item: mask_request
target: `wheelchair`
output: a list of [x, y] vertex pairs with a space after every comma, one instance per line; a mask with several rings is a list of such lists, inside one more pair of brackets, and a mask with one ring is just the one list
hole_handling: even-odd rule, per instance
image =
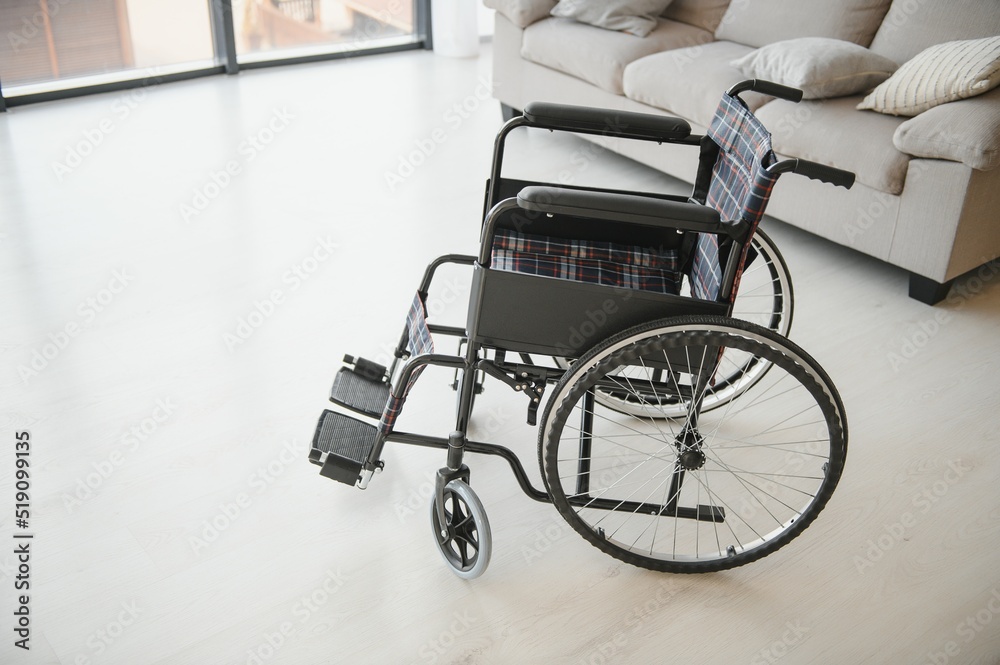
[[[533, 500], [552, 503], [573, 529], [600, 550], [624, 562], [656, 571], [683, 573], [720, 571], [752, 562], [782, 547], [809, 526], [830, 498], [843, 472], [848, 429], [843, 404], [830, 377], [812, 357], [787, 338], [792, 312], [791, 282], [776, 246], [757, 228], [778, 176], [789, 171], [850, 189], [855, 174], [799, 159], [776, 160], [768, 132], [738, 96], [749, 89], [798, 103], [802, 92], [760, 79], [737, 83], [724, 94], [706, 136], [694, 136], [687, 121], [671, 117], [535, 102], [501, 128], [496, 138], [477, 256], [448, 254], [429, 264], [414, 296], [391, 367], [347, 355], [334, 380], [328, 407], [318, 421], [309, 457], [325, 477], [364, 489], [384, 466], [383, 453], [388, 442], [446, 450], [446, 464], [437, 472], [430, 513], [434, 543], [455, 574], [468, 580], [484, 573], [492, 554], [492, 533], [485, 509], [471, 486], [466, 453], [492, 455], [505, 459], [520, 487]], [[647, 141], [699, 150], [699, 167], [690, 197], [516, 180], [501, 174], [507, 136], [520, 127]], [[468, 439], [470, 416], [487, 376], [526, 396], [527, 423], [538, 427], [538, 456], [543, 488], [534, 487], [516, 453], [502, 446]], [[444, 437], [398, 431], [395, 426], [411, 389], [427, 365], [454, 369], [457, 399], [454, 430]], [[445, 264], [467, 266], [473, 274], [465, 327], [429, 323], [426, 304], [436, 269]], [[458, 354], [438, 353], [436, 343], [447, 337], [458, 339]]]

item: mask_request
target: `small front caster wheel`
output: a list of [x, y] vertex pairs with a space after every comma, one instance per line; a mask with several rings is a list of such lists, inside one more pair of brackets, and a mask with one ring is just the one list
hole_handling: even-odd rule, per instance
[[435, 542], [439, 551], [446, 562], [459, 577], [466, 579], [474, 579], [483, 574], [489, 564], [492, 548], [491, 528], [484, 508], [476, 493], [462, 480], [453, 480], [444, 487], [444, 509], [445, 523], [441, 524], [437, 510], [437, 498], [433, 500], [431, 506], [431, 519]]

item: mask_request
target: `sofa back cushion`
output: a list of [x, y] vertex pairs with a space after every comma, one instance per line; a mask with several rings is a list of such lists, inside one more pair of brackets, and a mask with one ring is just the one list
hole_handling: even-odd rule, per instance
[[730, 0], [674, 0], [662, 14], [664, 18], [670, 19], [699, 27], [714, 33], [727, 9], [730, 4]]
[[[889, 8], [891, 0], [752, 0], [732, 0], [715, 33], [717, 39], [732, 41], [750, 46], [761, 47], [771, 43], [801, 37], [826, 37], [853, 42], [868, 47]], [[996, 2], [996, 0], [983, 0], [983, 2]]]
[[949, 41], [973, 39], [1000, 35], [1000, 2], [996, 0], [960, 0], [934, 1], [894, 0], [870, 47], [872, 51], [902, 64], [930, 46]]

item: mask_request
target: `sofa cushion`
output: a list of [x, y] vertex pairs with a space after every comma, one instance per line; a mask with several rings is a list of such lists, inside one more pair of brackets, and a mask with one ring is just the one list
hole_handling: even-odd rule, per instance
[[773, 43], [758, 49], [732, 63], [748, 78], [763, 79], [802, 90], [804, 99], [830, 98], [867, 92], [890, 77], [897, 67], [895, 62], [852, 42], [819, 37], [806, 37]]
[[949, 41], [987, 37], [1000, 35], [1000, 10], [997, 0], [962, 0], [930, 1], [894, 0], [891, 7], [871, 44], [871, 50], [894, 60], [901, 65], [929, 46]]
[[[626, 68], [623, 80], [625, 95], [633, 100], [669, 111], [708, 128], [723, 93], [733, 84], [746, 78], [730, 62], [751, 52], [751, 47], [724, 41], [717, 41], [695, 47], [654, 54], [635, 61]], [[745, 93], [741, 96], [753, 111], [769, 98], [755, 93]]]
[[739, 0], [731, 3], [715, 34], [718, 38], [758, 47], [775, 42], [800, 37], [819, 36], [849, 41], [865, 46], [869, 45], [889, 7], [890, 0], [782, 0]]
[[988, 38], [948, 42], [930, 47], [902, 65], [893, 76], [881, 84], [858, 105], [858, 109], [868, 109], [895, 115], [914, 116], [935, 106], [982, 94], [1000, 84], [1000, 36]]
[[657, 16], [663, 12], [671, 0], [561, 0], [551, 11], [552, 16], [572, 19], [598, 27], [611, 30], [620, 30], [641, 38], [645, 37], [657, 26]]
[[522, 29], [547, 16], [556, 5], [558, 0], [484, 0], [484, 5], [497, 11], [503, 15], [515, 25]]
[[909, 156], [899, 151], [893, 143], [893, 134], [904, 119], [878, 114], [861, 112], [854, 109], [860, 97], [845, 97], [835, 99], [802, 102], [798, 104], [782, 100], [771, 101], [757, 110], [757, 116], [772, 133], [772, 143], [774, 150], [784, 156], [802, 158], [854, 172], [858, 181], [877, 190], [896, 195], [902, 192]]
[[957, 103], [938, 106], [902, 123], [897, 129], [893, 137], [894, 144], [900, 150], [913, 156], [958, 161], [978, 170], [990, 170], [1000, 166], [1000, 88], [984, 95]]
[[584, 80], [615, 94], [623, 93], [622, 78], [626, 65], [649, 54], [674, 49], [681, 49], [710, 41], [713, 35], [705, 30], [673, 21], [658, 19], [656, 28], [645, 38], [639, 39], [629, 34], [597, 28], [571, 20], [552, 17], [533, 24], [526, 29], [523, 36], [521, 54], [526, 59]]
[[730, 0], [674, 0], [667, 8], [663, 14], [665, 18], [681, 22], [708, 30], [714, 33], [718, 26], [730, 3]]

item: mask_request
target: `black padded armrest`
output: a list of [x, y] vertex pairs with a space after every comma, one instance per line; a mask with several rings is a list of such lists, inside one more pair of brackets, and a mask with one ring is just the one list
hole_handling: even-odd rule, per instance
[[559, 214], [637, 224], [658, 228], [677, 229], [687, 231], [722, 233], [741, 241], [746, 237], [746, 225], [741, 222], [726, 222], [721, 220], [718, 212], [712, 208], [699, 204], [666, 200], [636, 195], [578, 190], [539, 186], [529, 186], [521, 190], [517, 197], [517, 204], [521, 209], [549, 214]]
[[688, 122], [679, 118], [632, 112], [541, 102], [531, 102], [526, 105], [523, 111], [523, 117], [529, 126], [551, 129], [642, 140], [673, 141], [687, 138], [691, 133], [691, 128]]

